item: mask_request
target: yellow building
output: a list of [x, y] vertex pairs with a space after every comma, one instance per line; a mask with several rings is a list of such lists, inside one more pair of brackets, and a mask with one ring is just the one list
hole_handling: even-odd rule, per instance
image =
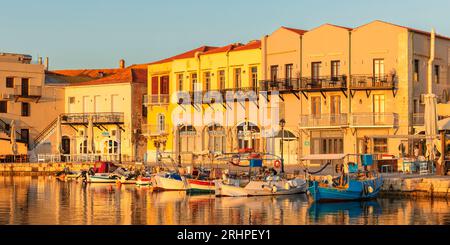
[[[147, 130], [147, 135], [152, 139], [162, 139], [166, 141], [164, 149], [167, 152], [173, 152], [174, 157], [182, 156], [182, 161], [206, 160], [206, 152], [231, 152], [236, 151], [240, 148], [259, 148], [259, 133], [257, 117], [251, 120], [255, 113], [250, 113], [252, 107], [257, 108], [257, 88], [258, 80], [261, 75], [260, 70], [261, 49], [259, 41], [253, 41], [245, 45], [241, 44], [233, 44], [218, 48], [205, 46], [164, 60], [152, 63], [148, 67], [149, 89], [149, 112]], [[239, 136], [244, 122], [256, 132], [251, 139]], [[150, 161], [155, 160], [157, 150], [153, 140], [148, 142], [148, 156]], [[234, 93], [238, 91], [246, 91], [242, 98]], [[179, 117], [182, 113], [184, 118]]]
[[[311, 154], [352, 153], [361, 153], [366, 152], [399, 156], [400, 143], [404, 144], [406, 153], [411, 152], [412, 145], [417, 143], [406, 136], [417, 133], [418, 126], [423, 125], [423, 116], [424, 108], [422, 94], [426, 94], [427, 74], [427, 65], [430, 54], [430, 33], [379, 21], [375, 21], [355, 29], [328, 24], [306, 31], [282, 27], [271, 35], [263, 37], [262, 42], [264, 75], [259, 92], [280, 93], [284, 98], [283, 105], [287, 112], [281, 111], [282, 117], [286, 118], [288, 129], [293, 131], [298, 140], [298, 157]], [[450, 77], [448, 73], [450, 61], [450, 38], [437, 35], [436, 44], [436, 57], [433, 67], [433, 91], [438, 97], [438, 102], [446, 104], [449, 100]], [[290, 108], [299, 108], [294, 111]]]

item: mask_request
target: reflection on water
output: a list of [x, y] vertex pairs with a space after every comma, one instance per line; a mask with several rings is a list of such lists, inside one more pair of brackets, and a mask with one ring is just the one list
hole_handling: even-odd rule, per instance
[[450, 224], [450, 211], [449, 204], [446, 200], [408, 199], [393, 199], [381, 198], [376, 201], [314, 204], [304, 195], [269, 197], [239, 198], [216, 198], [210, 195], [196, 195], [190, 196], [183, 192], [153, 192], [148, 188], [131, 185], [118, 186], [114, 184], [85, 184], [74, 182], [60, 182], [50, 177], [0, 177], [0, 224], [161, 224], [165, 225], [188, 224], [345, 224]]

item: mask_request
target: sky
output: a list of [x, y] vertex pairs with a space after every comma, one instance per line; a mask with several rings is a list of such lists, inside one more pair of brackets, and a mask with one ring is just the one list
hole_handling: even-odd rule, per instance
[[238, 42], [245, 43], [271, 33], [281, 26], [285, 26], [302, 29], [311, 29], [325, 23], [354, 27], [365, 24], [377, 19], [429, 31], [433, 26], [439, 34], [450, 36], [450, 0], [314, 0], [168, 0], [40, 0], [0, 0], [0, 52], [31, 54], [36, 61], [38, 56], [49, 57], [51, 70], [60, 69], [103, 68], [117, 67], [121, 58], [125, 59], [126, 65], [146, 63], [168, 57], [203, 45], [220, 46]]

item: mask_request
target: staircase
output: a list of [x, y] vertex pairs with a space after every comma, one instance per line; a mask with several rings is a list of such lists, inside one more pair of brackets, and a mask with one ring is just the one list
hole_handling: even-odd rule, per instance
[[34, 149], [49, 138], [49, 136], [53, 134], [56, 128], [57, 120], [57, 118], [54, 120], [45, 128], [34, 138], [33, 143], [34, 141], [33, 148]]
[[[8, 136], [9, 138], [10, 132], [10, 124], [1, 119], [0, 120], [0, 133], [2, 133]], [[21, 134], [19, 130], [18, 132], [16, 129], [16, 137], [17, 137], [21, 138]]]

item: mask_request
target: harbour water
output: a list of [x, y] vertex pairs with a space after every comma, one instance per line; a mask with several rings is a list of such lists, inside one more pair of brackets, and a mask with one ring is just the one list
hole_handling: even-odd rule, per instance
[[358, 202], [315, 204], [305, 195], [300, 195], [272, 197], [232, 198], [216, 198], [212, 195], [188, 195], [184, 192], [154, 192], [148, 188], [131, 185], [101, 184], [85, 184], [77, 182], [60, 182], [53, 177], [41, 176], [0, 176], [0, 224], [48, 224], [52, 225], [65, 224], [123, 225], [130, 224], [156, 225], [223, 224], [259, 224], [288, 225], [331, 224], [335, 225], [344, 224], [370, 224], [406, 225], [415, 224], [450, 224], [450, 216], [449, 201], [445, 199], [431, 199], [421, 198], [417, 199], [396, 197], [388, 198], [379, 198], [373, 201], [365, 202]]

